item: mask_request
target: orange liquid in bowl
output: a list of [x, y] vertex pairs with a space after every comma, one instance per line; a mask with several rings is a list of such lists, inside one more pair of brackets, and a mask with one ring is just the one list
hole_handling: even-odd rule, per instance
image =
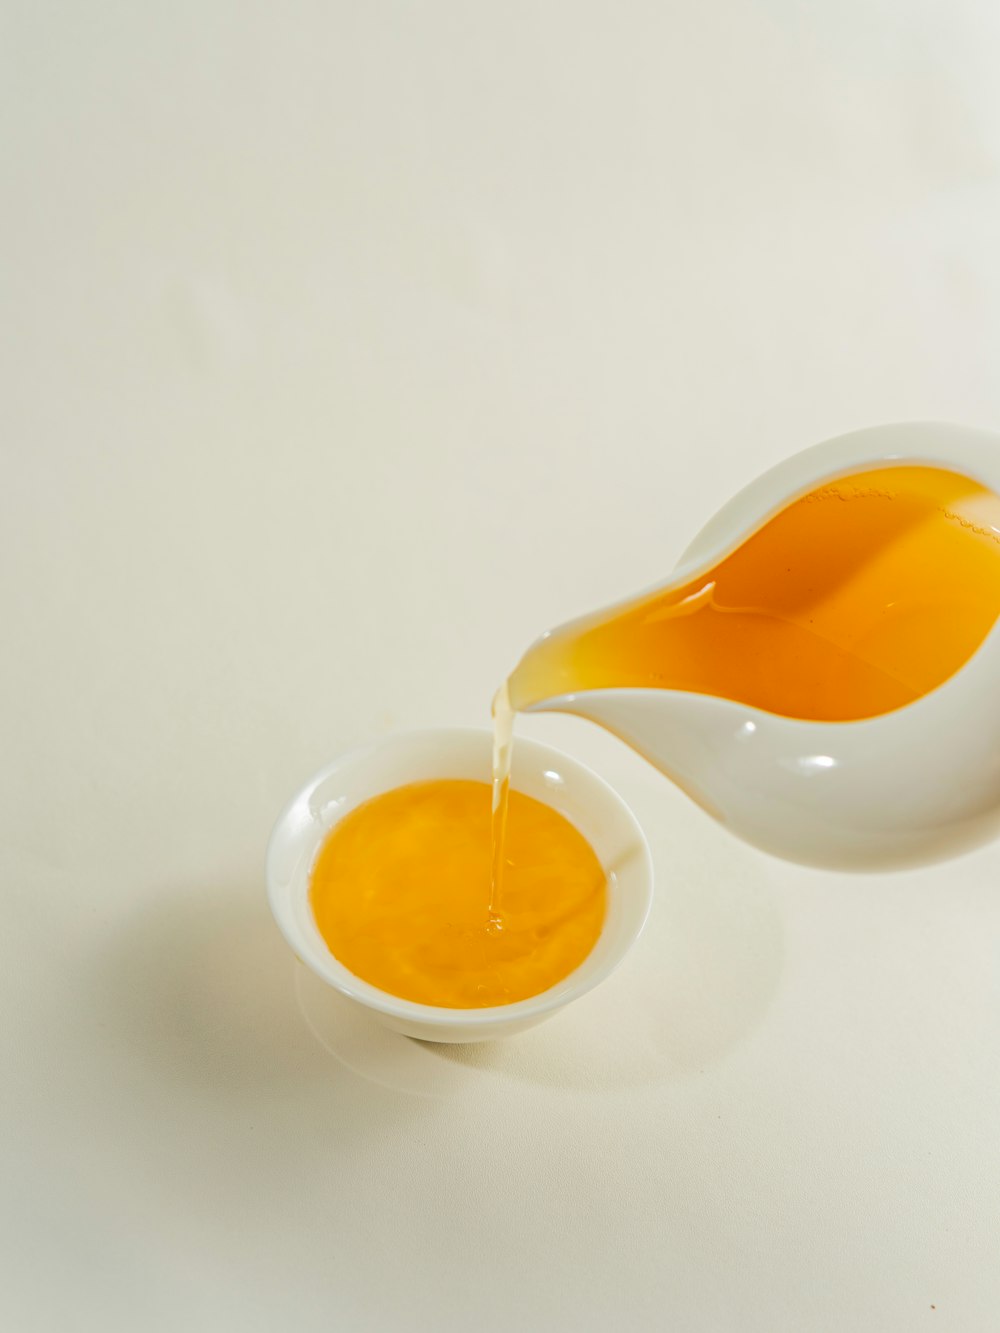
[[511, 789], [504, 847], [503, 890], [496, 919], [491, 919], [491, 788], [486, 782], [439, 780], [406, 785], [373, 798], [342, 818], [321, 848], [312, 871], [310, 897], [315, 922], [333, 955], [354, 974], [389, 994], [430, 1005], [454, 1008], [478, 1008], [512, 1003], [539, 994], [569, 975], [590, 953], [604, 924], [607, 896], [606, 875], [595, 853], [578, 829], [551, 807]]

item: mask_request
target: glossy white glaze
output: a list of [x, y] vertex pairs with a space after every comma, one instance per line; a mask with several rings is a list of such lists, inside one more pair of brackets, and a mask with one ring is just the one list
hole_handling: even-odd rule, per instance
[[[574, 713], [599, 723], [640, 752], [732, 832], [764, 850], [790, 860], [837, 869], [881, 869], [929, 862], [951, 856], [990, 839], [1000, 827], [1000, 622], [971, 659], [946, 683], [911, 705], [880, 717], [846, 724], [792, 720], [720, 698], [656, 689], [604, 689], [549, 698], [530, 710]], [[687, 550], [669, 583], [682, 581], [713, 565], [788, 503], [826, 481], [872, 467], [913, 464], [935, 465], [965, 474], [1000, 494], [1000, 436], [958, 426], [931, 422], [880, 426], [832, 439], [785, 460], [738, 494], [710, 521]]]

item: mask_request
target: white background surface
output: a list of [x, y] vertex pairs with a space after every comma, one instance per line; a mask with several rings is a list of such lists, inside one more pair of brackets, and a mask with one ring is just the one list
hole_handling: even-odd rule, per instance
[[265, 910], [261, 860], [271, 821], [293, 788], [337, 751], [400, 726], [485, 723], [490, 691], [539, 629], [662, 577], [693, 533], [730, 493], [779, 457], [835, 432], [884, 420], [931, 417], [1000, 426], [1000, 9], [981, 3], [433, 4], [5, 3], [1, 14], [3, 308], [0, 725], [0, 998], [0, 1324], [13, 1330], [747, 1330], [992, 1330], [998, 1325], [1000, 847], [921, 874], [852, 879], [792, 869], [737, 844], [612, 738], [569, 718], [522, 725], [595, 765], [637, 809], [654, 846], [659, 891], [647, 937], [610, 983], [537, 1031], [490, 1050], [439, 1052], [381, 1036], [304, 985]]

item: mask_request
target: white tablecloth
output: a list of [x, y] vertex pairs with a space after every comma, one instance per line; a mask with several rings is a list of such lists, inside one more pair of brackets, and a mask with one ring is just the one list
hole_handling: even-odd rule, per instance
[[297, 971], [265, 908], [261, 860], [271, 821], [298, 783], [340, 750], [403, 726], [486, 723], [490, 692], [540, 629], [662, 578], [695, 530], [737, 487], [785, 454], [840, 431], [885, 420], [933, 417], [1000, 426], [1000, 9], [992, 0], [471, 5], [174, 3], [59, 5], [9, 0], [0, 19], [3, 315], [0, 505], [0, 877], [0, 1325], [14, 1331], [482, 1330], [990, 1333], [1000, 1319], [997, 1202], [1000, 1185], [1000, 847], [918, 874], [851, 878], [793, 869], [742, 846], [612, 738], [577, 720], [535, 719], [520, 728], [594, 764], [636, 808], [655, 849], [657, 898], [647, 936], [613, 980], [535, 1032], [490, 1049], [437, 1050], [382, 1035]]

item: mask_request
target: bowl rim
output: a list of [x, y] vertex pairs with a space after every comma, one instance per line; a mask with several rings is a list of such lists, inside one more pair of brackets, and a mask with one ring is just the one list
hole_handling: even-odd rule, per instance
[[[653, 898], [653, 863], [648, 841], [638, 819], [623, 798], [605, 779], [579, 760], [550, 745], [530, 738], [517, 737], [515, 756], [527, 756], [534, 766], [551, 765], [553, 760], [595, 788], [628, 829], [639, 862], [631, 871], [630, 895], [640, 894], [638, 917], [619, 946], [601, 964], [591, 962], [608, 924], [608, 916], [590, 954], [566, 977], [542, 993], [510, 1004], [477, 1008], [453, 1008], [425, 1004], [393, 995], [356, 976], [327, 949], [323, 959], [304, 949], [289, 919], [292, 902], [291, 885], [278, 875], [275, 866], [277, 843], [296, 810], [327, 777], [355, 766], [382, 749], [437, 741], [464, 742], [480, 746], [492, 743], [492, 731], [485, 728], [442, 727], [403, 729], [343, 752], [314, 773], [284, 805], [271, 830], [265, 859], [268, 901], [277, 926], [298, 959], [325, 982], [350, 999], [395, 1020], [430, 1027], [467, 1028], [471, 1033], [539, 1019], [581, 997], [611, 975], [638, 941], [647, 923]], [[373, 788], [368, 799], [392, 787]]]

